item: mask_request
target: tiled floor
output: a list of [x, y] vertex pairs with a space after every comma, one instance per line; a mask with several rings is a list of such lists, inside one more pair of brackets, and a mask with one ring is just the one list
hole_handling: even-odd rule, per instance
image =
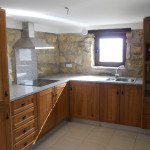
[[74, 122], [67, 122], [69, 123], [65, 123], [58, 128], [57, 130], [43, 138], [42, 140], [31, 148], [31, 150], [150, 150], [150, 135], [142, 134], [134, 131], [134, 132], [130, 131], [111, 128], [108, 128], [95, 125], [90, 125], [82, 123]]

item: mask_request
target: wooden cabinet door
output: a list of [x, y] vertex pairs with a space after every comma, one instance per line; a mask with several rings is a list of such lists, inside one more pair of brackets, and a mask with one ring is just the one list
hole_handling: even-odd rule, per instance
[[46, 90], [45, 90], [38, 93], [37, 96], [38, 112], [38, 120], [39, 128], [41, 128], [46, 120], [48, 116], [48, 115], [52, 109], [53, 93], [53, 89], [51, 88]]
[[71, 82], [70, 100], [71, 106], [70, 110], [71, 112], [71, 116], [74, 117], [82, 118], [87, 119], [95, 120], [99, 120], [99, 85], [95, 83], [81, 82]]
[[110, 84], [101, 84], [99, 85], [100, 101], [100, 121], [105, 122], [115, 123], [119, 123], [119, 97], [120, 97], [119, 95], [120, 85]]
[[142, 101], [142, 88], [141, 86], [131, 85], [122, 85], [121, 90], [120, 107], [120, 124], [130, 125], [132, 126], [136, 126], [140, 127], [141, 125], [141, 117]]
[[9, 90], [8, 75], [8, 70], [7, 53], [7, 49], [6, 32], [6, 18], [5, 11], [0, 8], [0, 150], [11, 150], [12, 148], [12, 142], [11, 127], [11, 123], [10, 106]]
[[39, 125], [39, 133], [36, 139], [36, 140], [40, 138], [47, 133], [52, 129], [55, 127], [62, 121], [68, 117], [69, 110], [68, 105], [68, 89], [66, 83], [64, 84], [62, 84], [50, 89], [43, 91], [39, 93], [38, 94], [38, 99], [39, 97], [38, 103]]
[[68, 87], [66, 83], [65, 84], [59, 85], [55, 87], [55, 98], [56, 100], [54, 101], [57, 101], [55, 108], [57, 113], [56, 116], [57, 124], [58, 124], [62, 121], [68, 117], [69, 111], [68, 95]]

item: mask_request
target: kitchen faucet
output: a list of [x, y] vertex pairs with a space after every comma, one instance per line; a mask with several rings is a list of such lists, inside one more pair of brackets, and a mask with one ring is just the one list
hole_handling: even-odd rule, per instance
[[118, 78], [120, 76], [118, 72], [120, 68], [121, 69], [124, 69], [124, 65], [120, 65], [122, 66], [118, 66], [116, 69], [115, 78]]

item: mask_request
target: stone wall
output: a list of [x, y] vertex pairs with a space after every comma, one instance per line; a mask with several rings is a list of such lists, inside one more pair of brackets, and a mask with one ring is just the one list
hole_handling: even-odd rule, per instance
[[41, 32], [37, 32], [35, 35], [39, 38], [45, 40], [48, 44], [52, 44], [55, 48], [54, 49], [46, 50], [37, 50], [37, 54], [38, 64], [37, 63], [38, 69], [38, 75], [39, 77], [43, 76], [47, 76], [53, 74], [59, 73], [59, 56], [58, 41], [57, 37], [59, 37], [55, 34], [53, 34]]
[[[44, 40], [48, 43], [52, 43], [50, 44], [54, 45], [55, 49], [49, 50], [37, 50], [38, 69], [38, 75], [39, 77], [43, 76], [47, 76], [52, 74], [54, 73], [58, 73], [59, 71], [59, 52], [58, 48], [57, 35], [55, 34], [51, 34], [42, 32], [36, 32], [35, 35], [37, 37]], [[9, 69], [10, 79], [11, 81], [15, 81], [15, 52], [13, 48], [14, 43], [19, 39], [20, 39], [21, 35], [21, 31], [19, 30], [11, 29], [7, 29], [7, 42], [9, 63]]]
[[[80, 34], [60, 34], [59, 37], [60, 58], [60, 72], [63, 73], [79, 73], [86, 74], [107, 75], [114, 75], [115, 73], [115, 68], [97, 67], [94, 66], [93, 58], [94, 44], [94, 37], [95, 36], [91, 35], [84, 36]], [[143, 30], [134, 30], [130, 33], [127, 33], [127, 49], [126, 60], [125, 69], [119, 71], [121, 72], [118, 72], [123, 75], [121, 76], [126, 76], [141, 77], [142, 61], [143, 55], [142, 51], [143, 35]], [[74, 66], [71, 68], [66, 68], [66, 63], [70, 63]]]
[[[77, 74], [75, 73], [86, 74], [107, 75], [111, 75], [115, 73], [115, 69], [113, 68], [98, 67], [94, 67], [93, 57], [94, 43], [94, 37], [95, 36], [91, 35], [84, 36], [80, 34], [62, 34], [58, 35], [54, 34], [40, 32], [36, 32], [35, 35], [39, 38], [44, 40], [48, 43], [50, 43], [54, 45], [55, 49], [49, 50], [37, 50], [38, 66], [38, 76], [45, 76], [50, 75], [56, 73], [70, 73]], [[143, 35], [143, 30], [133, 30], [132, 33], [128, 33], [127, 36], [128, 37], [127, 42], [127, 50], [126, 59], [125, 70], [120, 70], [120, 73], [124, 76], [130, 76], [141, 77], [142, 73], [142, 61], [143, 55], [142, 51]], [[21, 31], [19, 30], [11, 29], [7, 29], [8, 52], [9, 58], [9, 71], [11, 80], [14, 81], [15, 79], [15, 54], [13, 48], [14, 43], [21, 37]], [[73, 65], [72, 68], [66, 68], [66, 63], [70, 63]]]

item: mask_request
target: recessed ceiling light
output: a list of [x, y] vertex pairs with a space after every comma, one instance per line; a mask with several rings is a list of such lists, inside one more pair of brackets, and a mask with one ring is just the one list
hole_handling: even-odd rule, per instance
[[6, 11], [6, 15], [11, 16], [27, 17], [36, 18], [47, 20], [51, 20], [61, 22], [68, 24], [71, 24], [77, 26], [84, 26], [82, 27], [86, 26], [85, 24], [78, 22], [72, 20], [59, 17], [51, 16], [35, 12], [24, 10], [14, 9], [4, 8]]

